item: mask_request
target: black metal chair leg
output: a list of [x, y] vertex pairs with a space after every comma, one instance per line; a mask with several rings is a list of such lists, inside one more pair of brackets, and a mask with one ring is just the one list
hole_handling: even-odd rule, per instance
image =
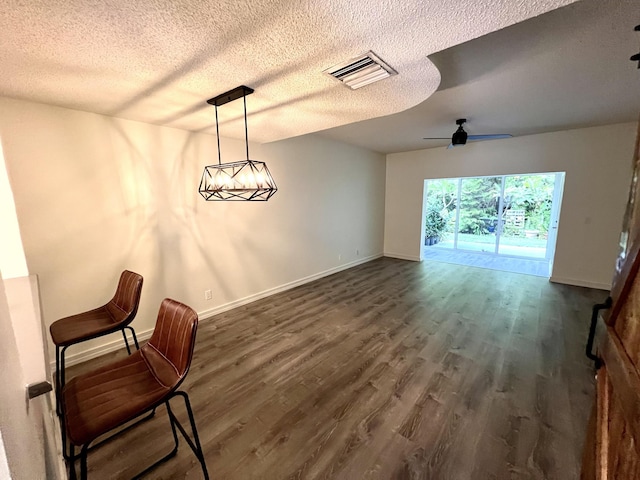
[[[66, 431], [66, 425], [64, 421], [64, 417], [62, 415], [60, 418], [60, 425], [62, 444], [62, 450], [63, 458], [69, 462], [75, 461], [74, 457], [75, 453], [74, 446], [71, 442], [67, 442]], [[67, 453], [67, 447], [69, 447], [69, 453]]]
[[127, 326], [122, 329], [122, 333], [125, 343], [128, 354], [131, 355], [131, 351], [125, 331], [126, 330], [130, 330], [136, 349], [138, 350], [140, 349], [136, 334], [135, 335], [135, 331], [131, 326]]
[[[75, 480], [77, 479], [76, 475], [75, 466], [75, 450], [73, 445], [71, 445], [70, 448], [71, 454], [70, 458], [67, 458], [68, 463], [70, 471], [70, 477], [69, 475], [70, 480]], [[63, 447], [63, 451], [66, 450], [66, 446], [64, 444]]]
[[179, 422], [177, 425], [181, 432], [185, 437], [185, 439], [200, 462], [202, 467], [205, 480], [209, 480], [209, 477], [206, 465], [195, 422], [188, 395], [187, 396], [186, 392], [178, 391], [173, 394], [175, 395], [179, 395], [183, 397], [191, 426], [193, 437], [194, 437], [195, 445], [194, 446]]
[[66, 346], [61, 349], [60, 356], [60, 392], [64, 386], [66, 380], [65, 377], [65, 356], [66, 350], [69, 346]]
[[128, 342], [128, 340], [125, 333], [125, 329], [124, 327], [121, 331], [123, 336], [126, 347], [129, 356], [130, 354], [131, 356], [131, 351]]
[[[179, 444], [179, 442], [176, 429], [173, 412], [171, 410], [169, 402], [167, 402], [169, 401], [165, 402], [172, 431], [172, 433], [174, 440], [174, 448], [171, 454], [169, 455], [174, 456], [177, 452]], [[153, 411], [155, 412], [155, 408]]]
[[60, 373], [60, 347], [56, 344], [56, 362], [55, 385], [56, 391], [55, 389], [56, 399], [56, 412], [59, 417], [62, 413], [61, 406], [61, 396]]
[[[62, 443], [62, 450], [63, 456], [65, 460], [70, 460], [70, 456], [67, 452], [66, 431], [64, 421], [61, 417], [60, 422], [61, 437]], [[73, 453], [73, 445], [70, 446], [71, 452], [71, 456]]]
[[87, 444], [82, 447], [80, 456], [81, 470], [81, 480], [87, 480], [87, 456], [88, 444]]
[[[178, 438], [176, 428], [181, 434], [201, 464], [205, 480], [209, 480], [209, 477], [195, 422], [188, 395], [184, 392], [179, 391], [174, 393], [165, 403], [171, 426], [174, 439], [174, 449], [168, 454], [156, 462], [134, 477], [135, 479], [139, 479], [176, 454], [178, 449]], [[193, 438], [192, 440], [173, 412], [170, 406], [169, 400], [178, 394], [183, 397], [191, 426]]]
[[137, 350], [139, 350], [140, 349], [135, 330], [130, 326], [125, 327], [130, 330]]
[[[175, 422], [177, 421], [170, 408], [168, 400], [165, 402], [174, 440], [174, 448], [166, 455], [157, 461], [135, 476], [134, 476], [132, 480], [136, 480], [143, 477], [158, 466], [171, 458], [177, 454], [179, 443], [176, 428]], [[155, 412], [155, 407], [152, 411]]]

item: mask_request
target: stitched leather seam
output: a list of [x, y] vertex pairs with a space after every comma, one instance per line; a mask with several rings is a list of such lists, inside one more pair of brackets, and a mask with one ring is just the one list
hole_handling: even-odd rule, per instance
[[[142, 355], [141, 355], [147, 367], [147, 368], [156, 381], [165, 388], [169, 389], [171, 387], [169, 386], [164, 384], [158, 377], [143, 353]], [[152, 345], [146, 344], [150, 346]]]
[[113, 302], [110, 304], [114, 306], [118, 309], [124, 313], [127, 314], [128, 312], [119, 306], [117, 303]]
[[179, 378], [180, 376], [179, 372], [176, 366], [161, 352], [152, 344], [149, 344], [149, 346], [155, 350], [160, 355], [172, 366], [178, 376]]
[[142, 354], [143, 361], [144, 361], [146, 365], [149, 372], [160, 385], [165, 388], [169, 388], [170, 387], [166, 385], [158, 378], [153, 369], [147, 360], [144, 354]]

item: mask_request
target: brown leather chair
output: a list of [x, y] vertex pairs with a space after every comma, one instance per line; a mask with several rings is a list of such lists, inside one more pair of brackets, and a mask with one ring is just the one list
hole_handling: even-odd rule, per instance
[[88, 340], [119, 331], [121, 330], [128, 353], [132, 354], [125, 333], [125, 329], [130, 329], [136, 348], [139, 348], [137, 338], [134, 330], [130, 325], [136, 315], [140, 300], [143, 276], [125, 269], [121, 275], [114, 297], [106, 304], [98, 308], [55, 321], [50, 327], [50, 331], [53, 342], [56, 346], [56, 383], [58, 393], [65, 383], [65, 351], [70, 346]]
[[[167, 408], [175, 445], [172, 451], [139, 475], [145, 474], [162, 462], [176, 454], [178, 446], [177, 427], [201, 463], [205, 479], [209, 478], [188, 395], [177, 389], [186, 376], [190, 366], [194, 347], [198, 320], [196, 312], [182, 303], [165, 298], [161, 304], [154, 332], [147, 344], [129, 356], [91, 372], [72, 378], [62, 389], [63, 419], [63, 441], [66, 447], [66, 436], [70, 444], [71, 477], [75, 479], [75, 460], [79, 458], [81, 462], [81, 478], [85, 479], [87, 475], [87, 451], [90, 444], [100, 436], [164, 404]], [[193, 432], [193, 442], [170, 408], [169, 400], [178, 395], [183, 397]], [[75, 446], [82, 448], [80, 454], [75, 455]]]

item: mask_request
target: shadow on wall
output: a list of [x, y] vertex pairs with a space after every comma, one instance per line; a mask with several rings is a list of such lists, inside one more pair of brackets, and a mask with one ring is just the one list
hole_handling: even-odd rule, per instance
[[[288, 8], [286, 1], [279, 4], [270, 4], [257, 12], [255, 8], [247, 9], [238, 9], [240, 14], [246, 14], [248, 18], [238, 18], [233, 27], [225, 31], [226, 35], [222, 38], [215, 36], [214, 41], [204, 45], [199, 49], [199, 53], [183, 62], [179, 67], [173, 68], [171, 72], [151, 86], [143, 90], [107, 113], [110, 116], [119, 116], [128, 109], [157, 92], [212, 61], [212, 51], [218, 55], [238, 44], [247, 35], [246, 25], [251, 25], [253, 35], [257, 33], [256, 24], [262, 25], [265, 30], [270, 23], [269, 19], [276, 21], [280, 16], [283, 10]], [[263, 22], [254, 22], [250, 16], [259, 16]]]
[[[169, 296], [186, 301], [194, 297], [193, 285], [195, 278], [214, 289], [216, 300], [230, 300], [262, 288], [253, 275], [261, 266], [256, 257], [261, 247], [253, 226], [256, 222], [255, 204], [251, 202], [204, 202], [197, 190], [203, 167], [209, 163], [201, 159], [215, 157], [216, 139], [212, 136], [180, 131], [169, 131], [175, 136], [170, 143], [166, 137], [157, 139], [143, 131], [136, 135], [124, 128], [117, 119], [110, 119], [115, 138], [111, 142], [117, 166], [119, 187], [130, 235], [123, 250], [126, 254], [124, 261], [141, 264], [144, 269], [146, 291], [150, 287], [162, 297]], [[234, 150], [244, 153], [243, 142], [233, 142]], [[242, 292], [238, 292], [238, 285], [242, 285]]]

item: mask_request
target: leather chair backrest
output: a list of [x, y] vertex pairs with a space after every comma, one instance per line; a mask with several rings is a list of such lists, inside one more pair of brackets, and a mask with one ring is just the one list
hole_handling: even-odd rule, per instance
[[114, 296], [106, 306], [115, 323], [123, 323], [125, 326], [133, 320], [137, 312], [140, 300], [143, 281], [143, 277], [136, 273], [126, 270], [122, 273]]
[[197, 313], [191, 308], [181, 303], [171, 299], [164, 299], [161, 304], [154, 332], [147, 344], [142, 347], [142, 354], [160, 382], [166, 386], [172, 388], [176, 387], [186, 375], [189, 369], [193, 355], [198, 319]]

